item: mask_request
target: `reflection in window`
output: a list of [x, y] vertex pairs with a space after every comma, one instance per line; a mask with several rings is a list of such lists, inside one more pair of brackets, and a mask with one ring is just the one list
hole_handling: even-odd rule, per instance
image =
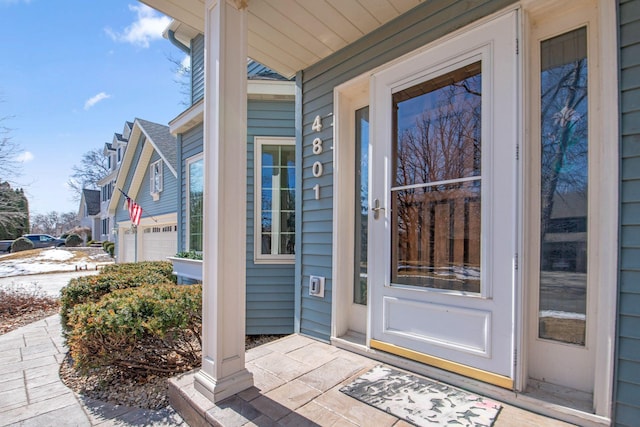
[[188, 250], [201, 252], [203, 247], [203, 178], [203, 160], [201, 156], [198, 160], [191, 161], [188, 165]]
[[356, 198], [355, 203], [355, 271], [354, 294], [354, 303], [367, 305], [367, 258], [368, 236], [368, 171], [369, 159], [368, 155], [369, 145], [369, 107], [365, 107], [355, 112], [356, 134], [355, 149], [356, 153], [355, 160], [356, 160], [355, 189]]
[[257, 192], [259, 196], [257, 203], [260, 221], [259, 225], [257, 257], [265, 259], [282, 257], [292, 259], [295, 252], [295, 146], [293, 141], [288, 140], [256, 139], [259, 157], [258, 166], [259, 178]]
[[541, 42], [541, 254], [539, 324], [539, 337], [580, 345], [585, 343], [587, 265], [588, 126], [586, 29], [582, 28]]
[[395, 127], [393, 169], [395, 181], [391, 196], [392, 211], [392, 283], [475, 293], [480, 292], [481, 178], [481, 62], [476, 62], [394, 94]]

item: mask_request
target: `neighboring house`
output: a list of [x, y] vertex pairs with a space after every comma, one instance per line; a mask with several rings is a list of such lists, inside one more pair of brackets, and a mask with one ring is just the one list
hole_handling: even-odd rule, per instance
[[101, 230], [100, 213], [100, 197], [101, 193], [100, 190], [84, 189], [83, 188], [81, 196], [80, 205], [78, 213], [78, 218], [81, 226], [89, 228], [91, 231], [91, 240], [99, 240], [100, 230]]
[[286, 1], [143, 0], [147, 4], [205, 34], [204, 174], [204, 220], [203, 365], [195, 380], [196, 389], [215, 402], [253, 385], [245, 365], [244, 339], [247, 303], [246, 213], [251, 199], [245, 192], [247, 123], [246, 57], [251, 58], [287, 77], [296, 76], [295, 331], [451, 383], [580, 425], [635, 425], [640, 417], [640, 201], [640, 0], [615, 1], [605, 0], [459, 0], [354, 2]]
[[98, 182], [100, 190], [100, 222], [99, 233], [94, 235], [94, 240], [107, 241], [115, 241], [115, 235], [113, 231], [115, 227], [115, 219], [114, 215], [109, 213], [108, 207], [115, 190], [115, 183], [126, 151], [128, 140], [132, 130], [133, 123], [127, 121], [124, 125], [122, 133], [115, 133], [111, 143], [105, 143], [103, 154], [107, 158], [109, 173]]
[[[176, 203], [177, 199], [176, 146], [176, 138], [170, 134], [169, 127], [136, 118], [133, 123], [127, 144], [113, 188], [107, 212], [116, 219], [114, 226], [117, 230], [116, 247], [116, 261], [120, 263], [153, 260], [163, 260], [176, 253], [177, 229]], [[143, 208], [140, 224], [136, 227], [131, 222], [125, 196], [122, 191]]]
[[[247, 158], [246, 175], [248, 203], [246, 213], [246, 288], [247, 295], [246, 334], [285, 334], [294, 332], [295, 190], [295, 82], [288, 80], [258, 63], [250, 60], [247, 65], [248, 87], [246, 154]], [[177, 135], [178, 143], [179, 208], [178, 213], [178, 251], [203, 251], [203, 201], [204, 165], [203, 151], [204, 67], [204, 36], [184, 24], [174, 21], [164, 34], [191, 55], [192, 71], [192, 106], [170, 122], [171, 133]]]

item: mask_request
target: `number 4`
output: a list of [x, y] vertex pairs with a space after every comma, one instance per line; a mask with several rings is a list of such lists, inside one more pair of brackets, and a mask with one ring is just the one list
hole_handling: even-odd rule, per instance
[[322, 129], [322, 124], [320, 115], [317, 115], [314, 120], [312, 127], [312, 130], [316, 132], [320, 132]]

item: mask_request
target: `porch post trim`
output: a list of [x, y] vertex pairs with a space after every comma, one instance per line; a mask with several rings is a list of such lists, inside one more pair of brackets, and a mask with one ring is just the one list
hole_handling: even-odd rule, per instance
[[252, 386], [254, 377], [245, 368], [246, 235], [246, 154], [247, 94], [246, 90], [247, 60], [247, 9], [238, 10], [233, 0], [207, 0], [205, 4], [205, 89], [204, 122], [204, 223], [206, 232], [203, 244], [203, 295], [202, 368], [195, 378], [195, 388], [212, 401], [217, 402]]

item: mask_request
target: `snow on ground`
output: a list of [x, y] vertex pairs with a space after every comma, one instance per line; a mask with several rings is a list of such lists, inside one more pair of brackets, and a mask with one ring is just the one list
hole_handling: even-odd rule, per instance
[[19, 256], [18, 253], [0, 257], [0, 277], [6, 277], [46, 273], [56, 272], [75, 271], [79, 269], [85, 270], [95, 270], [97, 266], [105, 263], [103, 262], [98, 262], [96, 258], [88, 256], [87, 252], [53, 248], [33, 251], [26, 251], [24, 256]]

